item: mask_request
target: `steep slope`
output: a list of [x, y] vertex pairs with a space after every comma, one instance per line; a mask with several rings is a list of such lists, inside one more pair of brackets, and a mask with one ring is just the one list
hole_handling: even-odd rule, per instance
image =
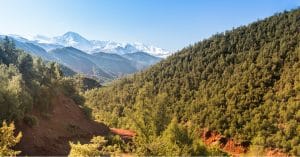
[[22, 131], [23, 137], [20, 143], [16, 147], [17, 150], [21, 150], [23, 155], [37, 156], [54, 155], [67, 155], [70, 150], [69, 141], [73, 141], [75, 142], [80, 141], [84, 143], [88, 142], [93, 136], [101, 135], [103, 136], [108, 135], [110, 131], [108, 127], [101, 123], [97, 123], [90, 120], [73, 100], [67, 97], [61, 94], [52, 101], [52, 105], [53, 109], [50, 113], [46, 115], [34, 110], [32, 111], [32, 115], [36, 116], [38, 120], [38, 125], [31, 127], [23, 123], [16, 124], [19, 131]]
[[72, 47], [64, 47], [66, 48], [61, 48], [52, 50], [49, 52], [55, 59], [58, 62], [70, 68], [76, 72], [85, 74], [88, 76], [96, 76], [105, 79], [110, 79], [114, 77], [113, 75], [104, 71], [100, 68], [94, 63], [89, 60], [90, 57], [91, 56], [86, 53]]
[[79, 73], [85, 74], [89, 76], [93, 76], [104, 79], [104, 80], [111, 79], [125, 75], [133, 73], [139, 70], [150, 66], [162, 59], [152, 56], [146, 53], [142, 52], [132, 53], [125, 56], [124, 57], [116, 54], [105, 53], [101, 52], [90, 54], [88, 54], [82, 51], [72, 47], [66, 47], [64, 48], [60, 48], [52, 50], [49, 52], [53, 57], [58, 62], [66, 66]]
[[42, 48], [48, 52], [49, 51], [59, 48], [63, 48], [64, 46], [56, 44], [46, 43], [42, 43], [34, 42], [32, 43]]
[[34, 56], [44, 58], [42, 59], [50, 61], [55, 59], [54, 58], [53, 56], [52, 56], [46, 51], [42, 48], [38, 46], [28, 42], [23, 43], [21, 42], [15, 41], [16, 47], [25, 51]]
[[160, 62], [146, 71], [116, 82], [109, 87], [91, 91], [86, 94], [87, 105], [94, 108], [94, 116], [112, 126], [130, 127], [136, 129], [143, 139], [139, 141], [139, 146], [149, 153], [154, 141], [161, 141], [158, 136], [161, 136], [173, 117], [177, 118], [180, 122], [188, 126], [192, 124], [197, 129], [205, 128], [220, 133], [226, 137], [231, 138], [238, 143], [248, 143], [255, 148], [278, 148], [282, 151], [296, 155], [300, 155], [300, 64], [300, 8], [292, 11], [281, 13], [257, 22], [215, 35], [192, 46], [188, 47]]
[[116, 54], [112, 54], [100, 52], [98, 53], [94, 53], [89, 57], [92, 62], [93, 62], [101, 68], [114, 74], [117, 76], [121, 76], [126, 74], [130, 74], [135, 72], [138, 70], [132, 65], [133, 63], [129, 60]]

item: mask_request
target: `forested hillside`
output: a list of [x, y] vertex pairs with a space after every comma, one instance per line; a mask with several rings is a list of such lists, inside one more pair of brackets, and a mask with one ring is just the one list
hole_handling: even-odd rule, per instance
[[[0, 139], [0, 156], [14, 156], [20, 153], [23, 155], [67, 155], [70, 149], [69, 140], [88, 140], [95, 135], [103, 135], [109, 133], [109, 128], [101, 123], [92, 122], [88, 117], [88, 109], [82, 106], [84, 102], [83, 96], [78, 95], [81, 91], [99, 86], [100, 84], [94, 80], [80, 76], [68, 77], [64, 77], [59, 64], [52, 62], [46, 62], [38, 58], [33, 57], [21, 50], [15, 49], [15, 44], [7, 36], [0, 44]], [[16, 127], [18, 133], [14, 131]], [[17, 147], [17, 151], [12, 149]], [[21, 143], [15, 147], [19, 142]], [[86, 116], [84, 113], [86, 110]]]
[[216, 131], [227, 137], [232, 138], [239, 143], [247, 143], [252, 147], [273, 149], [277, 148], [284, 152], [295, 155], [300, 155], [300, 14], [300, 8], [291, 11], [277, 14], [269, 18], [255, 22], [246, 26], [239, 27], [232, 30], [217, 34], [207, 39], [188, 47], [160, 62], [148, 70], [117, 81], [107, 87], [91, 90], [85, 93], [86, 105], [93, 108], [93, 115], [96, 120], [103, 121], [109, 125], [115, 127], [131, 128], [137, 132], [137, 136], [134, 140], [137, 153], [149, 155], [198, 155], [204, 152], [197, 145], [198, 131], [206, 128], [212, 131]]

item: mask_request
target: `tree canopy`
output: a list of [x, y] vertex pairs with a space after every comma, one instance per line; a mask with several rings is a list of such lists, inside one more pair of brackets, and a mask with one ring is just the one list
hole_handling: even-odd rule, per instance
[[176, 135], [165, 136], [165, 132], [170, 132], [173, 117], [176, 117], [181, 126], [190, 123], [199, 128], [206, 128], [220, 133], [239, 142], [247, 142], [267, 148], [278, 148], [293, 155], [300, 155], [300, 42], [300, 8], [291, 11], [277, 14], [269, 18], [255, 22], [246, 26], [242, 26], [226, 32], [216, 34], [210, 38], [185, 48], [157, 64], [149, 69], [128, 77], [121, 79], [106, 87], [92, 90], [85, 93], [86, 105], [93, 108], [93, 115], [96, 120], [103, 121], [111, 126], [129, 128], [137, 130], [142, 139], [144, 153], [151, 151], [151, 143], [158, 138], [171, 137]]

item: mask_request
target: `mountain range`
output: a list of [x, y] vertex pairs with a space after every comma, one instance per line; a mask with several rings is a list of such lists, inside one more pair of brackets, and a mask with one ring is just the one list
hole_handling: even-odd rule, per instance
[[[74, 32], [68, 32], [60, 36], [52, 37], [47, 37], [42, 35], [38, 35], [26, 38], [18, 35], [6, 35], [15, 42], [16, 47], [25, 51], [32, 55], [40, 57], [45, 60], [57, 62], [65, 66], [78, 73], [80, 73], [90, 77], [95, 77], [102, 81], [109, 80], [144, 69], [156, 63], [171, 54], [169, 51], [154, 46], [150, 46], [140, 43], [120, 43], [109, 41], [89, 40]], [[6, 36], [0, 35], [1, 40]]]
[[112, 41], [89, 40], [83, 37], [79, 34], [74, 32], [68, 32], [60, 36], [52, 37], [52, 38], [40, 35], [39, 35], [28, 37], [30, 41], [32, 41], [36, 44], [47, 50], [49, 50], [57, 48], [61, 46], [68, 47], [73, 47], [88, 53], [102, 52], [119, 54], [120, 55], [141, 51], [157, 57], [164, 58], [171, 54], [170, 53], [170, 52], [161, 48], [155, 47], [156, 46], [151, 46], [136, 42], [134, 43], [120, 43]]

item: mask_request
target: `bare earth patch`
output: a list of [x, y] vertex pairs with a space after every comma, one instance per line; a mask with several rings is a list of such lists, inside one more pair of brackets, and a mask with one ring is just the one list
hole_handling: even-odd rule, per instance
[[91, 120], [86, 116], [81, 108], [71, 99], [67, 97], [60, 93], [52, 102], [53, 110], [49, 113], [49, 117], [42, 116], [39, 112], [33, 110], [32, 114], [38, 118], [38, 123], [35, 127], [30, 127], [22, 122], [17, 123], [17, 129], [23, 133], [23, 137], [20, 143], [14, 148], [22, 151], [22, 155], [68, 155], [70, 148], [69, 141], [73, 141], [75, 142], [79, 141], [82, 143], [88, 143], [92, 136], [102, 135], [104, 136], [109, 134], [110, 132], [109, 128], [104, 124], [95, 122]]

